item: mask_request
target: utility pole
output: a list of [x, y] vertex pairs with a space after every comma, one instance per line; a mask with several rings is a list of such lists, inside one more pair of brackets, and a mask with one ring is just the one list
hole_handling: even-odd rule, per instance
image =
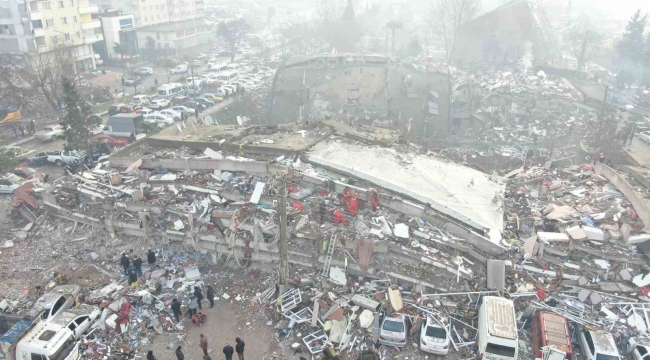
[[[279, 208], [280, 224], [279, 228], [280, 234], [280, 265], [279, 284], [281, 287], [286, 284], [286, 279], [288, 263], [288, 246], [286, 233], [287, 225], [287, 212], [286, 205], [287, 183], [287, 174], [283, 174], [279, 176], [281, 189], [279, 189], [280, 201]], [[281, 289], [281, 295], [282, 293], [282, 287]]]
[[190, 65], [191, 69], [192, 83], [193, 90], [192, 88], [192, 94], [194, 95], [194, 99], [196, 99], [197, 92], [196, 89], [194, 75], [194, 67], [191, 63]]

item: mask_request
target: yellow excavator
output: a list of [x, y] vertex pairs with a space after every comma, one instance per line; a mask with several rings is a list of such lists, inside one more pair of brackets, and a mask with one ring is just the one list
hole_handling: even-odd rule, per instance
[[13, 121], [22, 119], [22, 115], [20, 109], [16, 109], [18, 110], [0, 110], [0, 119], [0, 124], [4, 124]]

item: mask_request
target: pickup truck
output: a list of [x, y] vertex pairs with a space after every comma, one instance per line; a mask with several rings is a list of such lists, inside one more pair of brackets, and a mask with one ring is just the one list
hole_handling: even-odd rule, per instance
[[70, 163], [76, 160], [79, 160], [84, 158], [86, 154], [84, 152], [70, 151], [62, 150], [49, 155], [47, 156], [47, 162], [51, 163], [55, 163], [57, 166], [61, 167], [66, 164]]
[[44, 128], [44, 130], [35, 133], [35, 139], [42, 141], [54, 141], [59, 138], [63, 138], [65, 134], [65, 130], [63, 126], [59, 125], [49, 125]]

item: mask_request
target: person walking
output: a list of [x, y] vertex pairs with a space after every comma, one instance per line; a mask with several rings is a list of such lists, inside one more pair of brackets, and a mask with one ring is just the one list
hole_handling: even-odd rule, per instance
[[130, 261], [126, 253], [123, 253], [121, 259], [121, 265], [122, 265], [124, 270], [124, 274], [128, 276], [128, 271], [130, 263]]
[[156, 256], [154, 252], [150, 249], [149, 250], [147, 254], [147, 259], [150, 269], [150, 271], [154, 271], [156, 268]]
[[175, 298], [172, 300], [171, 307], [177, 322], [181, 321], [180, 320], [181, 312], [181, 302], [177, 299], [179, 298]]
[[137, 272], [138, 277], [142, 277], [143, 276], [142, 265], [142, 259], [140, 258], [136, 255], [133, 260], [133, 264], [135, 268], [136, 274]]
[[149, 350], [146, 357], [147, 360], [156, 360], [155, 356], [154, 355], [152, 350]]
[[235, 349], [239, 360], [244, 360], [244, 352], [245, 344], [243, 340], [240, 339], [242, 338], [237, 337], [235, 341], [236, 341], [236, 344]]
[[200, 287], [199, 286], [195, 286], [194, 289], [194, 296], [197, 298], [198, 306], [199, 309], [202, 309], [202, 305], [201, 304], [203, 297], [203, 295]]
[[190, 297], [190, 302], [188, 306], [189, 312], [188, 311], [190, 319], [192, 319], [193, 315], [195, 315], [197, 312], [198, 303], [196, 297], [192, 294]]
[[182, 351], [182, 347], [179, 345], [176, 350], [175, 352], [177, 359], [178, 360], [183, 360], [185, 359], [184, 355]]
[[207, 338], [204, 334], [200, 334], [200, 346], [202, 349], [204, 354], [204, 358], [206, 356], [208, 356], [208, 343]]
[[223, 349], [223, 352], [225, 356], [225, 360], [232, 360], [232, 358], [234, 351], [233, 347], [231, 346], [229, 342], [226, 342], [226, 344]]
[[154, 86], [156, 87], [160, 86], [159, 85], [157, 77], [154, 81]]
[[208, 308], [212, 308], [214, 307], [214, 303], [215, 293], [214, 288], [210, 285], [207, 286], [207, 291], [206, 295], [210, 304], [210, 307]]
[[121, 78], [121, 84], [124, 88], [125, 83], [125, 79], [123, 75]]

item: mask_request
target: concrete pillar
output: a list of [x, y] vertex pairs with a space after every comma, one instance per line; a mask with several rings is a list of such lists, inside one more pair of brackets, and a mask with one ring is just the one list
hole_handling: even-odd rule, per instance
[[148, 223], [149, 217], [149, 213], [147, 212], [138, 212], [141, 221], [142, 229], [144, 232], [146, 238], [148, 238], [150, 233], [150, 228]]
[[113, 238], [117, 237], [116, 228], [113, 222], [113, 220], [112, 216], [109, 216], [105, 218], [105, 226], [106, 230], [109, 234], [111, 238]]

